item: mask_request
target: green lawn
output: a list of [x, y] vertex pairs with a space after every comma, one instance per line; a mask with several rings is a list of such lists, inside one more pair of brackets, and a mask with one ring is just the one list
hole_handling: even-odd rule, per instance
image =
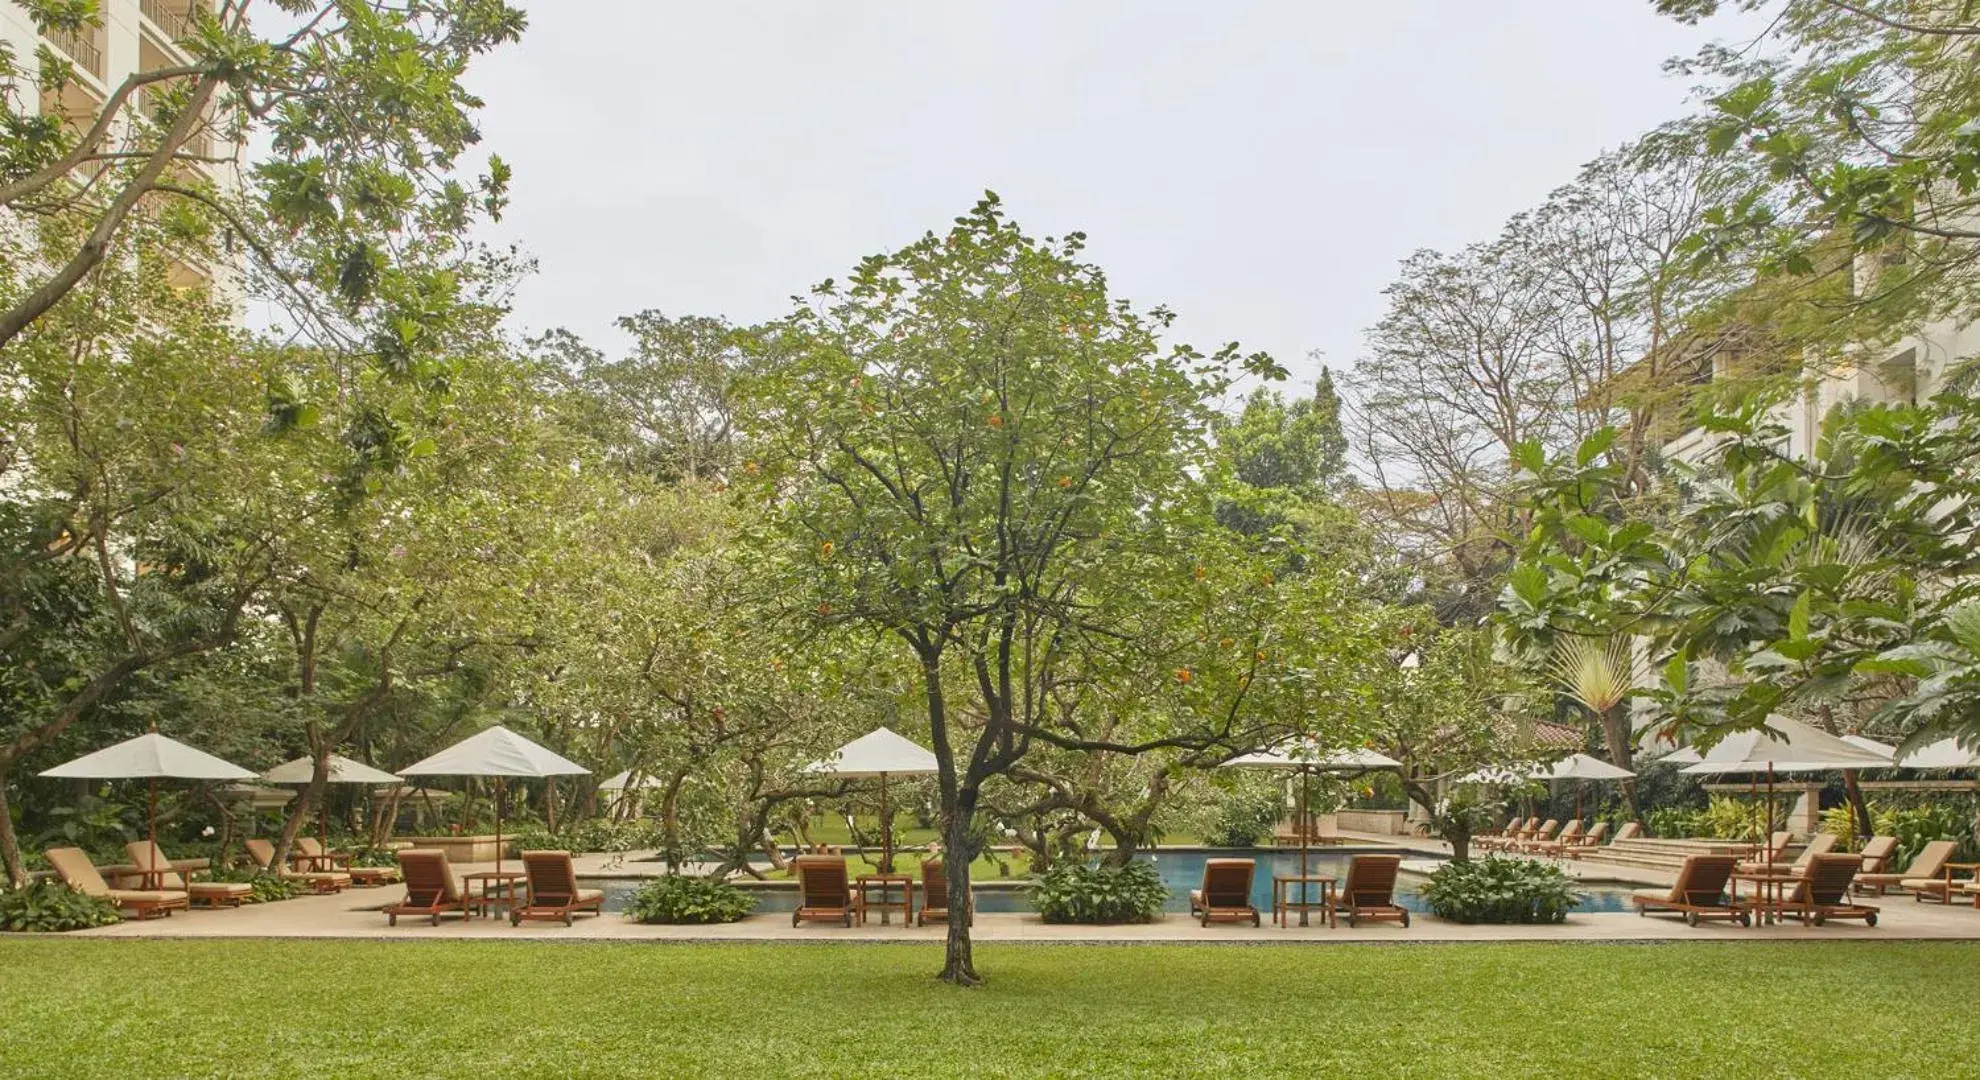
[[1399, 946], [991, 946], [978, 949], [988, 986], [961, 992], [929, 979], [938, 954], [931, 946], [835, 944], [694, 945], [465, 942], [233, 942], [0, 939], [0, 1076], [81, 1077], [178, 1076], [1062, 1076], [1213, 1075], [1786, 1077], [1966, 1075], [1980, 1055], [1971, 1003], [1980, 995], [1980, 945], [1907, 943]]

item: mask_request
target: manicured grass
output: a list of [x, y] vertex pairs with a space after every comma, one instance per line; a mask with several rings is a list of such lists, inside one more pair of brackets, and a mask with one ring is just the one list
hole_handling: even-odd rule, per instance
[[1964, 1075], [1980, 1057], [1980, 1031], [1970, 1005], [1980, 993], [1980, 945], [1931, 943], [1387, 946], [985, 946], [977, 954], [989, 985], [963, 992], [930, 980], [940, 955], [932, 946], [833, 944], [694, 945], [513, 942], [0, 940], [0, 1076], [182, 1076], [1015, 1076], [1248, 1075], [1726, 1077]]

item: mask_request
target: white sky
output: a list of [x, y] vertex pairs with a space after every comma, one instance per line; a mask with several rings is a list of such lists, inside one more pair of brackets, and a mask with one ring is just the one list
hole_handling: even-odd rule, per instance
[[518, 329], [566, 326], [613, 350], [621, 343], [609, 320], [646, 307], [752, 322], [786, 313], [792, 293], [950, 221], [988, 187], [1036, 235], [1084, 229], [1117, 294], [1179, 310], [1178, 336], [1208, 350], [1232, 338], [1269, 351], [1306, 378], [1314, 348], [1338, 368], [1352, 363], [1398, 260], [1419, 247], [1449, 248], [1491, 236], [1510, 214], [1535, 204], [1601, 151], [1690, 109], [1688, 87], [1659, 65], [1738, 25], [1688, 29], [1655, 15], [1648, 0], [1096, 1], [746, 3], [741, 0], [537, 0], [524, 41], [484, 60], [469, 81], [486, 100], [484, 145], [514, 165], [513, 207], [488, 238], [520, 241], [542, 264], [517, 297]]

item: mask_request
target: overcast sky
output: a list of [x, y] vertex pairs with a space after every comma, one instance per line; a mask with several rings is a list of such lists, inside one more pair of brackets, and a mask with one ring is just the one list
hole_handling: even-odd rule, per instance
[[1398, 260], [1419, 247], [1448, 248], [1491, 236], [1508, 216], [1539, 201], [1602, 151], [1690, 108], [1688, 86], [1659, 65], [1734, 27], [1689, 29], [1655, 15], [1648, 0], [1374, 0], [1370, 2], [871, 2], [781, 3], [650, 0], [538, 0], [523, 41], [483, 61], [470, 82], [486, 98], [485, 145], [514, 165], [513, 206], [492, 237], [520, 241], [541, 265], [517, 298], [519, 329], [567, 326], [615, 350], [612, 317], [645, 308], [756, 321], [785, 313], [792, 293], [949, 221], [990, 187], [1034, 234], [1084, 229], [1117, 294], [1180, 311], [1179, 336], [1207, 349], [1234, 338], [1310, 375], [1306, 354], [1319, 349], [1333, 366], [1351, 365]]

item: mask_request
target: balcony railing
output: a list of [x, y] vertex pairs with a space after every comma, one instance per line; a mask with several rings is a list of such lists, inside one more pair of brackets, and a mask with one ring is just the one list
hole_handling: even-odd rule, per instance
[[51, 43], [67, 55], [80, 67], [102, 81], [106, 76], [103, 50], [98, 43], [96, 29], [86, 26], [81, 32], [52, 31], [46, 35]]
[[143, 15], [174, 41], [187, 36], [191, 33], [193, 22], [190, 10], [182, 5], [174, 4], [167, 0], [140, 0], [140, 9]]

